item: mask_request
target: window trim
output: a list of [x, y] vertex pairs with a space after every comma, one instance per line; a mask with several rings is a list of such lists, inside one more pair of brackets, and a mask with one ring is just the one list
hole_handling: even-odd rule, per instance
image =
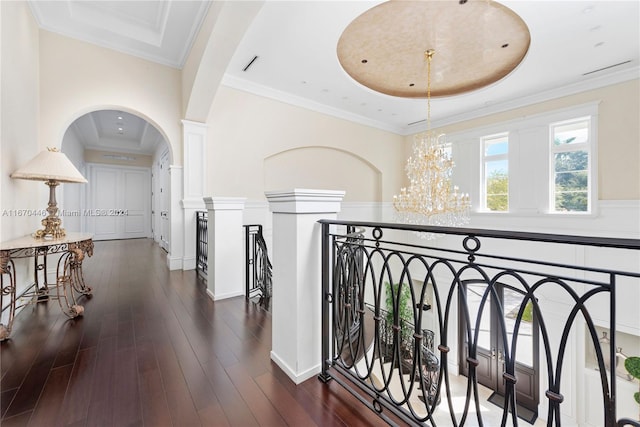
[[[447, 141], [452, 143], [456, 166], [452, 178], [462, 189], [470, 192], [472, 206], [471, 215], [478, 217], [506, 216], [516, 218], [593, 218], [599, 216], [598, 182], [599, 178], [598, 167], [598, 120], [600, 100], [582, 103], [497, 122], [481, 125], [447, 134]], [[549, 124], [570, 120], [590, 116], [591, 133], [590, 138], [590, 212], [554, 212], [550, 210], [549, 195]], [[483, 172], [481, 138], [504, 132], [509, 133], [509, 211], [489, 211], [481, 207], [482, 193], [482, 183], [479, 179]], [[458, 173], [459, 167], [468, 172]]]
[[[597, 191], [594, 190], [595, 184], [598, 175], [594, 168], [597, 163], [594, 159], [596, 148], [594, 141], [597, 137], [594, 124], [597, 120], [597, 115], [591, 114], [585, 115], [576, 115], [571, 118], [555, 121], [548, 123], [548, 173], [549, 171], [547, 191], [548, 192], [546, 213], [550, 215], [583, 217], [586, 216], [594, 216], [597, 197]], [[583, 212], [577, 211], [559, 211], [555, 210], [555, 180], [556, 176], [555, 165], [555, 155], [559, 153], [566, 153], [575, 151], [587, 151], [588, 156], [587, 175], [587, 193], [588, 197], [587, 206], [587, 210]], [[559, 148], [554, 145], [555, 128], [561, 126], [582, 121], [588, 121], [588, 140], [582, 143], [578, 143], [574, 145]]]

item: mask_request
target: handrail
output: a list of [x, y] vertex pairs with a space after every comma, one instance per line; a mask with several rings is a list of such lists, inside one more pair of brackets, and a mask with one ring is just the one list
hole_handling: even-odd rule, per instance
[[[607, 247], [625, 249], [640, 249], [640, 239], [599, 237], [572, 235], [563, 235], [546, 233], [480, 229], [457, 227], [428, 226], [393, 223], [381, 223], [375, 223], [376, 227], [383, 229], [409, 231], [420, 233], [428, 233], [448, 235], [471, 236], [502, 239], [525, 240], [535, 242], [540, 242]], [[363, 228], [372, 226], [372, 222], [337, 220], [319, 220], [318, 223], [325, 224], [340, 225]]]

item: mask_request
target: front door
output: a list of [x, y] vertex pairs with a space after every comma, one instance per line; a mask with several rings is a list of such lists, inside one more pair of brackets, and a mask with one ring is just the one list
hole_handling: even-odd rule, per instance
[[[500, 283], [495, 286], [496, 293], [486, 292], [488, 287], [487, 282], [480, 280], [464, 281], [460, 289], [466, 299], [469, 310], [469, 319], [472, 343], [476, 337], [476, 325], [482, 300], [486, 296], [486, 300], [482, 310], [477, 336], [476, 358], [479, 363], [476, 369], [477, 382], [504, 396], [506, 383], [503, 377], [505, 369], [505, 351], [510, 351], [515, 328], [515, 321], [525, 293], [520, 289]], [[538, 368], [538, 327], [530, 304], [528, 304], [520, 325], [517, 338], [515, 372], [517, 380], [516, 385], [516, 400], [519, 405], [536, 413], [539, 401]], [[469, 353], [469, 342], [465, 317], [460, 309], [460, 338], [461, 344], [460, 363], [462, 375], [468, 375], [468, 366], [466, 358]], [[503, 335], [500, 318], [505, 323], [506, 343]], [[497, 303], [491, 299], [497, 298]]]

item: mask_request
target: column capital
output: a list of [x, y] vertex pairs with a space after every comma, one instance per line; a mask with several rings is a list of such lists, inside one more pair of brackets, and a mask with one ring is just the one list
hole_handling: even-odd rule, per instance
[[203, 199], [207, 210], [243, 210], [245, 204], [246, 198], [236, 197], [204, 197]]
[[195, 129], [200, 128], [205, 130], [208, 126], [206, 123], [194, 121], [183, 119], [181, 121], [185, 129], [189, 127]]
[[346, 191], [311, 189], [292, 189], [292, 190], [264, 192], [269, 203], [271, 211], [275, 213], [335, 213], [340, 212], [342, 199], [343, 199]]

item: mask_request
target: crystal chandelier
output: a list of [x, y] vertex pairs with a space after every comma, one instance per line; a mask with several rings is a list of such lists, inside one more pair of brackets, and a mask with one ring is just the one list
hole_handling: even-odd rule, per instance
[[[442, 139], [443, 135], [434, 135], [431, 129], [430, 117], [431, 113], [431, 61], [435, 52], [434, 50], [426, 50], [425, 55], [427, 62], [427, 132], [415, 136], [412, 154], [408, 159], [405, 167], [410, 184], [408, 188], [401, 188], [400, 195], [394, 195], [393, 202], [399, 222], [420, 225], [453, 226], [466, 225], [469, 221], [470, 199], [468, 194], [459, 192], [458, 186], [451, 186], [452, 169], [455, 165]], [[435, 237], [430, 233], [420, 233], [421, 237], [430, 238]]]

